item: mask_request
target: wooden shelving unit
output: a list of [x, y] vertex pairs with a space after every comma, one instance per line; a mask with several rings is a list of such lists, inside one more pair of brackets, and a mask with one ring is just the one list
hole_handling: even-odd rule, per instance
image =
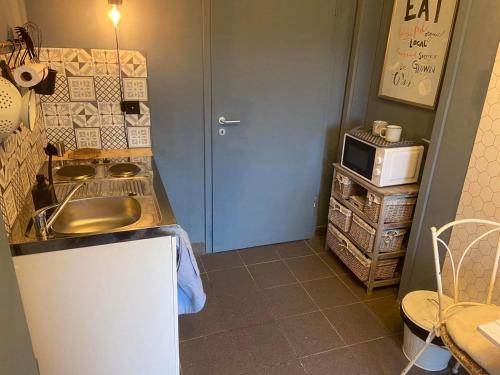
[[[377, 280], [375, 278], [375, 273], [379, 260], [402, 258], [405, 256], [405, 242], [403, 245], [402, 250], [384, 253], [379, 252], [383, 233], [388, 230], [393, 229], [411, 228], [412, 222], [408, 221], [395, 223], [385, 223], [385, 215], [387, 203], [391, 199], [404, 197], [407, 198], [417, 197], [419, 189], [419, 184], [411, 184], [382, 188], [374, 186], [343, 167], [340, 164], [334, 163], [334, 184], [338, 172], [348, 177], [368, 192], [374, 194], [381, 199], [381, 204], [379, 216], [376, 223], [372, 220], [360, 209], [349, 200], [343, 197], [332, 189], [332, 196], [342, 205], [351, 211], [376, 231], [373, 251], [369, 252], [362, 248], [356, 241], [349, 232], [347, 232], [336, 226], [337, 229], [348, 239], [367, 257], [371, 260], [368, 280], [363, 281], [367, 289], [367, 293], [370, 295], [374, 288], [385, 286], [398, 284], [400, 281], [400, 276], [396, 274], [392, 278]], [[328, 248], [328, 244], [324, 245]]]

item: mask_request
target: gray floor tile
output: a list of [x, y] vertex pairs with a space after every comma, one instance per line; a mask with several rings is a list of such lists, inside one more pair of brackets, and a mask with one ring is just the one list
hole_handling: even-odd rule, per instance
[[218, 270], [222, 270], [236, 267], [240, 267], [244, 265], [237, 251], [227, 251], [229, 252], [224, 252], [201, 255], [201, 259], [205, 268], [204, 269], [208, 272]]
[[267, 246], [263, 246], [246, 249], [239, 251], [244, 263], [248, 265], [253, 264], [267, 262], [280, 259], [276, 246], [272, 245]]
[[317, 236], [311, 239], [307, 240], [306, 241], [311, 248], [317, 253], [322, 253], [326, 252], [325, 245], [326, 236], [322, 235], [324, 236]]
[[382, 325], [368, 309], [368, 308], [361, 303], [338, 307], [324, 311], [325, 314], [330, 321], [335, 327], [343, 339], [348, 344], [352, 344], [381, 337], [383, 337], [386, 333], [386, 332]]
[[245, 293], [249, 293], [257, 290], [256, 286], [251, 276], [245, 267], [209, 272], [207, 273], [211, 287], [215, 295], [219, 296], [228, 294], [237, 295], [241, 295]]
[[314, 311], [317, 309], [313, 302], [301, 286], [297, 284], [287, 286], [279, 287], [263, 290], [262, 292], [265, 304], [269, 310], [268, 310], [274, 318], [278, 318], [305, 313]]
[[305, 242], [306, 241], [296, 241], [292, 242], [274, 245], [282, 259], [289, 258], [307, 255], [313, 254], [313, 252]]
[[357, 359], [351, 351], [347, 349], [336, 349], [336, 350], [314, 355], [301, 359], [302, 364], [303, 364], [308, 375], [359, 375], [370, 374], [368, 371], [360, 366]]
[[221, 316], [223, 329], [230, 329], [241, 328], [253, 325], [261, 324], [271, 320], [274, 318], [271, 310], [265, 302], [265, 299], [263, 294], [259, 292], [252, 292], [239, 295], [226, 295], [218, 297], [219, 309]]
[[306, 281], [326, 277], [333, 275], [333, 272], [320, 260], [318, 256], [314, 255], [309, 255], [311, 256], [306, 256], [297, 258], [287, 259], [286, 262], [295, 276], [301, 281]]
[[322, 309], [326, 309], [341, 305], [344, 305], [352, 303], [359, 302], [359, 299], [342, 283], [338, 277], [334, 276], [333, 277], [305, 282], [303, 284], [309, 294], [317, 305]]
[[278, 365], [247, 373], [244, 375], [306, 375], [306, 374], [300, 362], [298, 360], [288, 363], [278, 364]]
[[401, 318], [400, 313], [399, 303], [391, 296], [365, 302], [368, 308], [379, 318], [389, 334], [394, 334], [403, 331], [403, 322]]
[[[395, 340], [388, 338], [384, 338], [355, 345], [350, 348], [353, 353], [359, 362], [364, 368], [368, 368], [374, 374], [388, 374], [386, 375], [399, 374], [404, 368], [408, 362], [403, 354], [400, 346], [396, 344]], [[416, 374], [421, 373], [418, 368], [415, 368], [412, 374]]]
[[362, 300], [366, 301], [383, 297], [392, 296], [396, 299], [398, 287], [396, 286], [392, 286], [377, 288], [373, 290], [371, 295], [367, 295], [366, 287], [362, 282], [357, 279], [355, 275], [350, 272], [345, 274], [339, 275], [339, 276], [353, 292], [357, 296]]
[[330, 250], [322, 254], [319, 254], [320, 258], [338, 275], [343, 274], [350, 272], [350, 271], [344, 264], [333, 252]]
[[286, 266], [281, 260], [271, 262], [247, 266], [254, 279], [259, 287], [263, 289], [278, 286], [291, 284], [296, 283], [296, 279], [291, 273]]
[[239, 351], [250, 353], [255, 367], [267, 367], [281, 363], [285, 363], [295, 359], [293, 350], [282, 332], [275, 321], [264, 324], [241, 329], [235, 331], [235, 344]]
[[253, 358], [251, 354], [248, 350], [241, 350], [236, 343], [234, 332], [224, 332], [193, 340], [182, 342], [180, 345], [180, 356], [182, 369], [184, 375], [232, 375], [247, 372], [254, 368]]
[[202, 311], [196, 314], [179, 315], [179, 334], [180, 340], [184, 340], [204, 336], [221, 331], [225, 329], [225, 325], [220, 304], [216, 298], [208, 298]]
[[344, 345], [339, 336], [334, 330], [331, 325], [320, 311], [311, 313], [283, 319], [278, 322], [280, 326], [294, 349], [295, 353], [300, 357], [333, 349]]

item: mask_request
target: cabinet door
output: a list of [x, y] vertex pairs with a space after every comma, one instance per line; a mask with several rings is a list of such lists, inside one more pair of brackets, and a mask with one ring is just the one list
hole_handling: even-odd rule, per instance
[[116, 374], [125, 375], [143, 375], [178, 374], [177, 291], [175, 252], [175, 239], [171, 237], [157, 238], [24, 256], [14, 258], [15, 266], [35, 353], [39, 363], [41, 374], [60, 375]]

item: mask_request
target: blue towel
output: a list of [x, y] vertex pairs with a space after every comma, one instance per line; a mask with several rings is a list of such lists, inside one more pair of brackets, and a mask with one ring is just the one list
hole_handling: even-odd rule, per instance
[[178, 225], [173, 225], [172, 229], [177, 239], [177, 277], [178, 299], [178, 315], [197, 313], [203, 309], [206, 299], [206, 295], [204, 291], [199, 269], [194, 255], [189, 237], [186, 231]]

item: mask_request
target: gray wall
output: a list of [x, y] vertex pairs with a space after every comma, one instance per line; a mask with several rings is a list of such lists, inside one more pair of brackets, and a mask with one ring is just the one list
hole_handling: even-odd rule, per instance
[[[194, 242], [204, 242], [204, 137], [203, 114], [202, 17], [202, 0], [126, 0], [121, 8], [122, 18], [119, 27], [120, 48], [144, 50], [148, 58], [149, 87], [152, 116], [152, 142], [157, 163], [178, 220], [189, 232]], [[106, 0], [74, 0], [70, 1], [50, 0], [27, 0], [26, 5], [29, 19], [39, 25], [43, 31], [44, 45], [56, 47], [106, 48], [113, 49], [115, 45], [112, 25], [106, 16], [109, 8]]]
[[408, 250], [399, 295], [401, 299], [409, 291], [420, 289], [435, 289], [435, 276], [431, 246], [430, 226], [439, 227], [455, 219], [457, 209], [485, 98], [500, 37], [500, 2], [496, 0], [482, 0], [479, 6], [474, 0], [461, 0], [459, 9], [442, 92], [433, 130], [430, 147], [421, 186], [421, 190]]
[[[27, 325], [20, 297], [16, 276], [14, 270], [9, 246], [3, 224], [0, 227], [0, 374], [32, 375], [37, 373], [36, 366]], [[7, 24], [14, 25], [20, 17], [11, 13], [11, 7], [7, 8], [7, 2], [3, 0], [0, 3], [0, 40], [4, 40], [7, 36]]]
[[385, 120], [403, 126], [405, 136], [417, 139], [430, 137], [434, 120], [435, 111], [424, 109], [384, 99], [378, 98], [378, 91], [394, 0], [359, 0], [358, 3], [355, 29], [353, 39], [346, 98], [344, 105], [342, 125], [342, 130], [345, 131], [353, 127], [370, 124], [375, 120]]

